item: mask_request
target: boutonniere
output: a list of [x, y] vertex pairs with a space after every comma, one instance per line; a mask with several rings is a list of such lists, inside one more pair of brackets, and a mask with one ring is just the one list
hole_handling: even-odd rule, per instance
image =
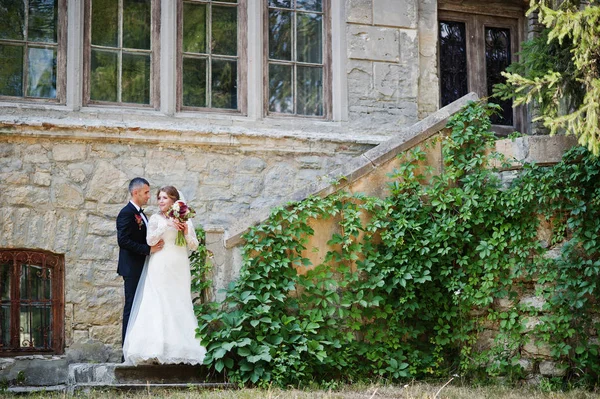
[[140, 231], [143, 225], [143, 220], [140, 214], [135, 214], [135, 219], [138, 225]]

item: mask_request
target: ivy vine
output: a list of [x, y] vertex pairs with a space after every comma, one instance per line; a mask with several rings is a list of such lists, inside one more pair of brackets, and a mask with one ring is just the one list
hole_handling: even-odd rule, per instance
[[[390, 175], [389, 195], [383, 199], [341, 192], [322, 198], [311, 198], [275, 210], [266, 222], [252, 228], [244, 237], [243, 264], [239, 278], [229, 285], [224, 302], [201, 314], [199, 332], [208, 350], [206, 363], [238, 383], [294, 385], [316, 382], [443, 377], [453, 374], [522, 376], [523, 347], [532, 340], [552, 346], [552, 356], [581, 377], [596, 381], [600, 365], [596, 342], [590, 339], [597, 327], [597, 281], [600, 264], [600, 161], [580, 146], [569, 152], [561, 164], [546, 168], [528, 164], [518, 178], [507, 184], [496, 167], [507, 163], [495, 151], [489, 116], [499, 107], [473, 102], [451, 119], [442, 137], [401, 155], [401, 166]], [[329, 249], [322, 263], [314, 266], [306, 255], [315, 220], [335, 218], [339, 228], [327, 242]], [[441, 145], [444, 167], [439, 175], [426, 167], [426, 146]], [[545, 243], [537, 237], [541, 221], [552, 226], [553, 236]], [[542, 310], [520, 299], [529, 294], [545, 298]], [[547, 256], [548, 249], [560, 246], [562, 252], [558, 260]], [[485, 332], [494, 331], [487, 343], [482, 340]]]

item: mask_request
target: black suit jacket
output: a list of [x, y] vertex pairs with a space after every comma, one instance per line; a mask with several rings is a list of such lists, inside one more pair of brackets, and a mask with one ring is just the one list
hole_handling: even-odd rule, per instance
[[120, 212], [116, 221], [118, 243], [119, 247], [118, 274], [125, 277], [137, 277], [141, 276], [146, 256], [150, 254], [150, 247], [146, 241], [146, 237], [147, 227], [142, 219], [141, 226], [136, 218], [136, 214], [142, 217], [130, 201]]

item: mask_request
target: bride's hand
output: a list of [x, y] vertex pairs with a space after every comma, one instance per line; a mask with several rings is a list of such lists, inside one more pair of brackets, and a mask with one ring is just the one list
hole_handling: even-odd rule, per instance
[[175, 220], [174, 222], [178, 230], [183, 231], [184, 235], [186, 235], [188, 230], [188, 227], [186, 222], [182, 222]]

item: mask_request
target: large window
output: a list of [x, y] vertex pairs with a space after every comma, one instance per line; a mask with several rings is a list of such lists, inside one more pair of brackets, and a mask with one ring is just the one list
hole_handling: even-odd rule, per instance
[[0, 355], [7, 356], [36, 352], [62, 353], [64, 342], [64, 294], [63, 290], [64, 268], [64, 260], [62, 256], [43, 251], [15, 250], [0, 250]]
[[[504, 82], [504, 78], [501, 74], [515, 58], [522, 35], [523, 2], [513, 1], [514, 16], [510, 16], [511, 5], [505, 3], [495, 9], [493, 1], [485, 5], [477, 4], [472, 1], [464, 6], [464, 12], [456, 5], [450, 6], [451, 2], [440, 1], [441, 9], [438, 14], [440, 91], [441, 105], [446, 105], [471, 91], [476, 92], [481, 98], [493, 95], [493, 85]], [[502, 112], [492, 117], [493, 128], [499, 133], [509, 133], [516, 129], [523, 130], [523, 117], [521, 109], [513, 109], [511, 100], [503, 101], [491, 99], [502, 107]], [[498, 15], [493, 15], [494, 11], [498, 11]]]
[[245, 67], [241, 56], [245, 37], [242, 17], [245, 12], [244, 1], [230, 0], [211, 1], [197, 0], [180, 1], [178, 40], [179, 44], [178, 71], [178, 109], [211, 108], [222, 110], [240, 110], [240, 97], [243, 93], [241, 82]]
[[66, 0], [2, 0], [0, 4], [0, 97], [14, 98], [16, 100], [26, 99], [32, 101], [38, 100], [64, 102], [64, 74], [65, 64], [64, 60]]
[[268, 37], [268, 46], [266, 46], [266, 86], [267, 112], [271, 114], [281, 114], [302, 115], [316, 117], [326, 117], [329, 112], [329, 48], [329, 20], [328, 16], [329, 2], [325, 0], [268, 0], [266, 30]]
[[159, 2], [155, 0], [88, 0], [86, 4], [85, 57], [85, 89], [84, 93], [85, 103], [134, 105], [138, 106], [143, 105], [158, 107], [158, 34]]

